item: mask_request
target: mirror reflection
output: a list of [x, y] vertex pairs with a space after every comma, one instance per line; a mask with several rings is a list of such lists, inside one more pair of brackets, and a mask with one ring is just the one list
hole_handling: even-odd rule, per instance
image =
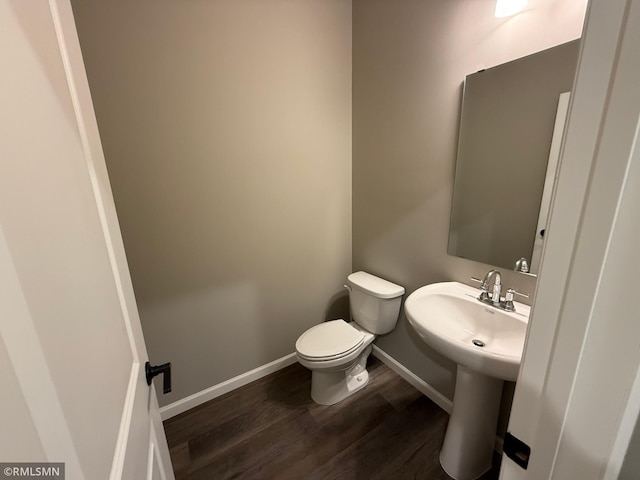
[[465, 79], [448, 248], [449, 254], [499, 267], [530, 273], [537, 273], [544, 236], [547, 216], [569, 99], [578, 59], [579, 39], [523, 58], [469, 75]]

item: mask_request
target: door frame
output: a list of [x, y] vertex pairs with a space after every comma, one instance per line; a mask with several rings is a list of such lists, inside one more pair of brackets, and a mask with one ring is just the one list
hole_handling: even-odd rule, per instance
[[[40, 279], [49, 271], [65, 271], [66, 261], [74, 273], [73, 255], [65, 254], [57, 245], [79, 246], [83, 242], [93, 254], [82, 257], [87, 268], [82, 279], [91, 289], [91, 274], [101, 277], [93, 292], [108, 299], [109, 310], [102, 325], [116, 331], [121, 355], [127, 352], [126, 368], [109, 370], [109, 358], [89, 359], [83, 364], [81, 374], [98, 372], [96, 384], [106, 377], [122, 379], [122, 411], [119, 404], [109, 421], [117, 435], [113, 450], [103, 451], [104, 446], [89, 448], [106, 460], [99, 467], [109, 471], [110, 479], [154, 477], [165, 480], [174, 478], [153, 385], [148, 385], [145, 376], [146, 349], [103, 153], [70, 0], [38, 0], [20, 10], [8, 1], [0, 3], [5, 41], [16, 43], [6, 58], [12, 87], [3, 89], [9, 112], [19, 112], [30, 120], [12, 123], [12, 117], [6, 116], [7, 177], [7, 199], [21, 198], [11, 194], [15, 191], [29, 192], [34, 204], [7, 201], [7, 218], [20, 219], [0, 226], [0, 334], [8, 355], [9, 365], [1, 365], [15, 378], [32, 421], [32, 426], [42, 451], [35, 453], [25, 452], [25, 457], [35, 460], [64, 461], [68, 478], [84, 478], [88, 460], [80, 455], [80, 438], [75, 436], [70, 426], [75, 413], [74, 406], [86, 400], [69, 384], [64, 384], [65, 402], [60, 394], [61, 378], [75, 378], [73, 369], [58, 369], [55, 378], [50, 368], [52, 358], [65, 357], [70, 350], [53, 341], [45, 352], [42, 343], [42, 319], [30, 311], [31, 301], [36, 304], [41, 291], [47, 293], [52, 284]], [[30, 224], [35, 231], [67, 238], [39, 251], [54, 260], [49, 267], [11, 251]], [[64, 319], [87, 314], [85, 325], [91, 325], [91, 316], [96, 310], [79, 311], [76, 302], [67, 302], [68, 308], [60, 310], [55, 302], [49, 302], [44, 317], [53, 323], [57, 315]], [[53, 182], [36, 180], [46, 177], [37, 170], [44, 165], [60, 170], [60, 177]], [[86, 414], [81, 419], [90, 435], [100, 435], [99, 422], [92, 423]], [[83, 207], [80, 215], [64, 217], [70, 209], [69, 198]], [[46, 218], [32, 213], [45, 204], [53, 205]], [[70, 288], [66, 298], [81, 295], [82, 288]], [[70, 193], [66, 203], [56, 202], [66, 188]], [[114, 397], [104, 395], [110, 406], [119, 390], [113, 388]], [[59, 124], [65, 126], [63, 142], [59, 130], [52, 129]], [[29, 282], [19, 275], [30, 270]], [[98, 405], [92, 418], [101, 418]], [[28, 145], [40, 145], [41, 150], [30, 150]], [[38, 48], [48, 46], [44, 58]], [[74, 340], [70, 329], [64, 338]], [[92, 368], [93, 362], [101, 362], [101, 368]], [[50, 61], [55, 68], [42, 67]], [[61, 332], [68, 325], [63, 321], [60, 326]], [[42, 122], [33, 121], [40, 113]], [[65, 170], [66, 162], [74, 167]], [[80, 337], [75, 344], [84, 344]], [[13, 177], [14, 170], [21, 172]]]
[[[108, 174], [103, 150], [71, 4], [70, 0], [48, 0], [56, 33], [61, 56], [73, 105], [97, 207], [101, 220], [104, 234], [105, 244], [109, 252], [114, 280], [121, 306], [133, 357], [133, 364], [110, 477], [115, 480], [128, 476], [128, 471], [134, 463], [128, 456], [128, 451], [137, 415], [150, 415], [151, 425], [148, 456], [149, 462], [156, 461], [161, 479], [174, 479], [171, 460], [159, 411], [154, 383], [146, 389], [144, 385], [145, 371], [144, 365], [148, 357], [131, 278]], [[154, 465], [148, 464], [147, 469], [149, 475], [153, 474]]]
[[[619, 297], [624, 289], [612, 289], [602, 281], [604, 277], [632, 280], [616, 261], [618, 252], [609, 250], [612, 240], [623, 234], [630, 235], [617, 220], [629, 166], [633, 161], [637, 120], [636, 102], [626, 102], [624, 96], [634, 91], [629, 79], [637, 78], [638, 67], [629, 52], [640, 25], [638, 0], [592, 0], [588, 7], [579, 61], [561, 155], [559, 177], [553, 196], [548, 235], [544, 246], [542, 264], [509, 424], [509, 432], [533, 448], [528, 469], [524, 471], [505, 455], [500, 477], [507, 480], [561, 478], [571, 459], [575, 470], [585, 467], [576, 478], [602, 478], [605, 468], [614, 468], [611, 461], [629, 442], [618, 433], [638, 364], [617, 366], [617, 359], [624, 355], [634, 356], [634, 346], [623, 341], [630, 338], [635, 329], [623, 324], [617, 332], [608, 329], [604, 306], [613, 301], [618, 312], [630, 311], [633, 298]], [[598, 391], [596, 381], [604, 372], [617, 381], [606, 391]], [[581, 398], [585, 385], [591, 385], [593, 391]], [[615, 441], [617, 452], [612, 451]]]

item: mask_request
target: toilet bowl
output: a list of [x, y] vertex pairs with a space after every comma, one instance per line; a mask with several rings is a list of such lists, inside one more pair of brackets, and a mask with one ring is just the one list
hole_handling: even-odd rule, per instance
[[348, 276], [346, 287], [349, 291], [350, 304], [353, 321], [349, 323], [341, 319], [332, 320], [310, 328], [299, 337], [296, 343], [296, 351], [298, 362], [312, 371], [311, 397], [318, 404], [333, 405], [366, 386], [369, 380], [369, 375], [366, 366], [367, 359], [372, 350], [372, 343], [378, 334], [389, 333], [395, 326], [405, 288], [365, 272], [356, 272]]

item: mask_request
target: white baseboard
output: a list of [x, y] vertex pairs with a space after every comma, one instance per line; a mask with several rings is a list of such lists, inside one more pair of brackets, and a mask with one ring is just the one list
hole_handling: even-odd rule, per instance
[[288, 366], [296, 363], [296, 355], [295, 352], [280, 358], [223, 382], [196, 393], [160, 408], [161, 417], [163, 421], [220, 396]]
[[[443, 395], [433, 387], [409, 370], [395, 359], [375, 345], [373, 345], [373, 355], [384, 363], [394, 371], [449, 414], [452, 412], [453, 402]], [[496, 435], [494, 450], [500, 454], [503, 452], [503, 438]]]
[[[295, 352], [278, 359], [201, 391], [160, 408], [161, 417], [163, 421], [245, 385], [293, 364], [297, 361]], [[373, 355], [449, 414], [450, 414], [454, 403], [429, 384], [420, 378], [392, 357], [375, 345], [373, 345]], [[501, 453], [503, 440], [500, 436], [496, 440], [495, 450]]]
[[392, 357], [375, 345], [373, 345], [373, 355], [380, 360], [409, 383], [448, 413], [451, 414], [453, 402], [443, 395], [429, 384], [420, 378]]

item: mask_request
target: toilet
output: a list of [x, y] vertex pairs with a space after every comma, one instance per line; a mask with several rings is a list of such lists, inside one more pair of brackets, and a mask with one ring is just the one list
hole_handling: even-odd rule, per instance
[[332, 320], [310, 328], [299, 337], [296, 343], [296, 353], [298, 362], [312, 371], [311, 397], [316, 403], [324, 405], [333, 405], [366, 386], [369, 380], [369, 375], [366, 369], [367, 359], [372, 350], [372, 343], [377, 335], [386, 334], [395, 328], [400, 310], [402, 296], [405, 291], [403, 287], [360, 270], [349, 275], [345, 286], [349, 292], [351, 314], [353, 321], [349, 323], [342, 319]]

